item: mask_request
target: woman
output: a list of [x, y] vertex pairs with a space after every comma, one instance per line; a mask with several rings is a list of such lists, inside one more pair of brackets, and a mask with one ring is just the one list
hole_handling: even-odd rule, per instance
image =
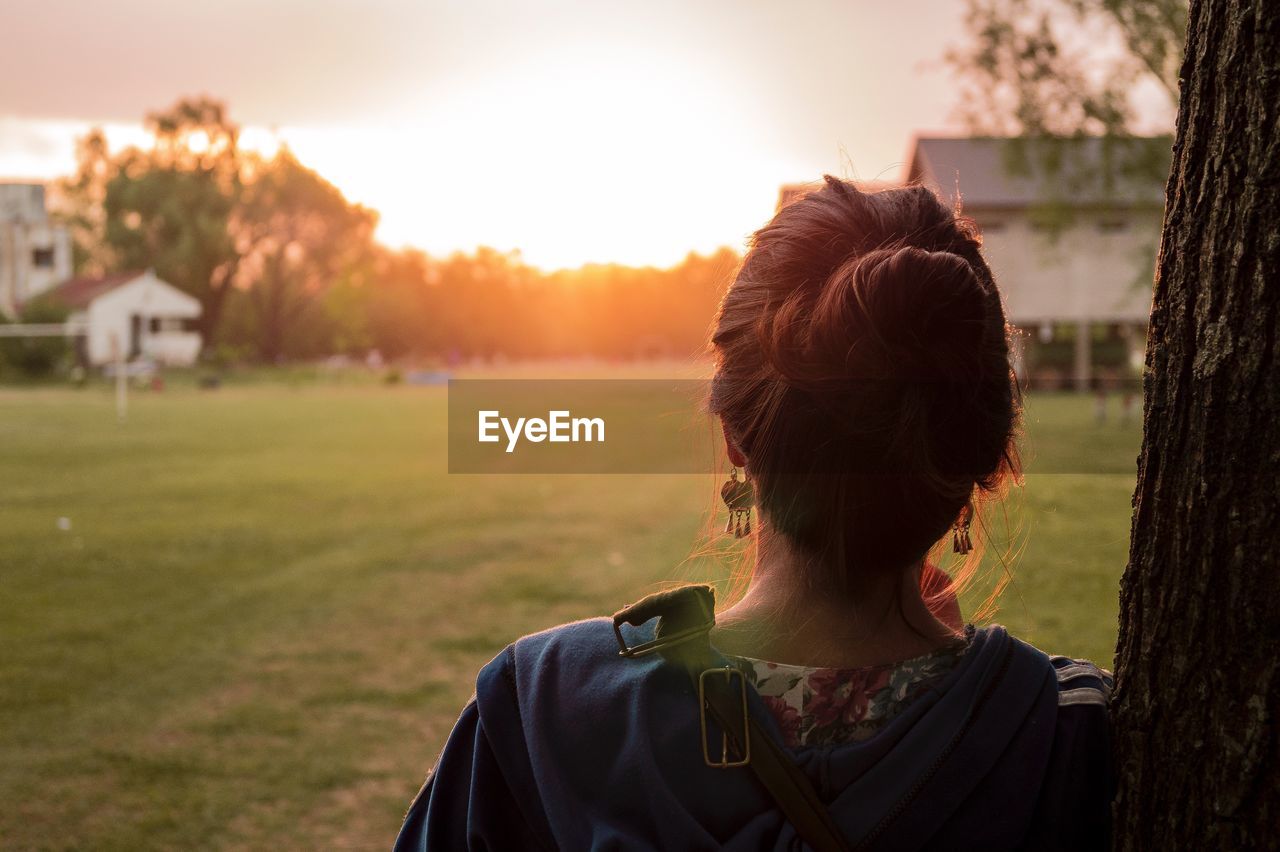
[[1047, 656], [996, 627], [962, 627], [949, 586], [926, 557], [937, 544], [968, 553], [975, 507], [1018, 474], [1014, 441], [1020, 414], [1001, 299], [973, 227], [919, 186], [865, 195], [850, 184], [827, 177], [825, 187], [781, 210], [756, 236], [719, 312], [712, 340], [718, 362], [709, 407], [721, 419], [732, 473], [723, 490], [732, 528], [749, 535], [755, 510], [756, 559], [747, 591], [738, 604], [713, 616], [711, 590], [697, 587], [654, 596], [614, 617], [567, 625], [515, 642], [479, 673], [477, 689], [404, 823], [397, 848], [817, 849], [1087, 849], [1107, 846], [1111, 789], [1106, 705], [1110, 677], [1089, 663]]

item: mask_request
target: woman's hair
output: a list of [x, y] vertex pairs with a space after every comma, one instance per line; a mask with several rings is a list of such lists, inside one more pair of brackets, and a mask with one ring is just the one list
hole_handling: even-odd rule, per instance
[[723, 419], [729, 437], [745, 455], [759, 505], [773, 527], [810, 559], [812, 586], [848, 594], [867, 582], [916, 564], [947, 531], [978, 488], [993, 493], [1018, 466], [1014, 442], [1021, 407], [1010, 365], [1008, 331], [998, 289], [982, 256], [976, 228], [921, 186], [868, 193], [828, 175], [823, 187], [784, 208], [754, 236], [741, 268], [722, 301], [711, 341], [718, 361], [709, 406]]

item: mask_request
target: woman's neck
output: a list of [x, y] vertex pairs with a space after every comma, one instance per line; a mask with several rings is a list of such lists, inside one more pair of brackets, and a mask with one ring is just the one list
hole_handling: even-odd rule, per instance
[[953, 641], [958, 634], [931, 615], [920, 594], [920, 575], [923, 563], [877, 584], [866, 584], [851, 596], [837, 596], [811, 583], [807, 564], [787, 543], [762, 524], [757, 542], [757, 559], [746, 596], [718, 616], [711, 640], [722, 653], [793, 664], [828, 667], [858, 667], [896, 662], [929, 653]]

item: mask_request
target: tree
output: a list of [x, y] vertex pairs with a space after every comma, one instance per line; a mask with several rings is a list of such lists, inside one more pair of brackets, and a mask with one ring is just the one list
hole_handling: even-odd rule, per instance
[[147, 117], [153, 144], [112, 152], [100, 130], [79, 141], [77, 173], [62, 183], [62, 217], [74, 231], [79, 271], [97, 273], [153, 267], [159, 276], [201, 299], [205, 345], [221, 344], [217, 357], [236, 358], [248, 353], [268, 362], [337, 353], [361, 354], [372, 346], [390, 357], [433, 358], [615, 357], [684, 356], [705, 348], [705, 318], [714, 310], [739, 258], [727, 248], [707, 257], [692, 254], [670, 270], [599, 264], [547, 273], [527, 265], [518, 253], [484, 248], [434, 259], [415, 251], [393, 251], [374, 242], [375, 212], [346, 200], [338, 189], [301, 163], [286, 146], [269, 158], [240, 146], [239, 133], [221, 102], [199, 97]]
[[319, 297], [343, 280], [362, 273], [372, 254], [372, 235], [377, 216], [371, 210], [348, 202], [337, 188], [300, 163], [286, 147], [269, 160], [259, 161], [245, 174], [242, 196], [233, 208], [230, 223], [240, 268], [239, 284], [245, 287], [253, 308], [259, 355], [265, 361], [275, 361], [287, 354], [288, 336], [322, 303]]
[[[1171, 115], [1178, 96], [1178, 70], [1186, 28], [1187, 0], [967, 0], [964, 41], [947, 52], [946, 60], [959, 82], [959, 116], [973, 134], [1006, 137], [1005, 168], [1013, 175], [1041, 174], [1054, 179], [1043, 182], [1047, 192], [1070, 193], [1073, 185], [1092, 184], [1108, 192], [1124, 180], [1135, 183], [1163, 181], [1169, 169], [1168, 127], [1161, 118], [1143, 120], [1132, 93], [1143, 89], [1159, 103], [1148, 103], [1146, 112]], [[1072, 221], [1072, 206], [1066, 198], [1049, 195], [1040, 200], [1035, 216], [1055, 234]], [[1069, 142], [1081, 136], [1102, 137], [1101, 156], [1092, 156], [1087, 148]]]
[[1134, 503], [1130, 557], [1121, 585], [1121, 620], [1113, 710], [1119, 794], [1115, 804], [1117, 849], [1274, 849], [1280, 824], [1280, 499], [1280, 287], [1274, 275], [1280, 264], [1280, 212], [1274, 194], [1280, 175], [1280, 6], [1268, 0], [1196, 0], [1191, 7], [1180, 103], [1147, 357], [1143, 446]]
[[[359, 287], [369, 268], [368, 255], [375, 218], [373, 212], [346, 201], [337, 189], [297, 161], [286, 148], [270, 159], [240, 147], [238, 126], [231, 122], [223, 102], [202, 97], [181, 100], [170, 109], [148, 115], [146, 124], [154, 143], [111, 153], [100, 130], [79, 141], [77, 172], [62, 184], [65, 217], [74, 232], [78, 269], [91, 272], [146, 268], [199, 299], [203, 308], [199, 323], [207, 349], [217, 342], [228, 300], [237, 289], [248, 294], [250, 332], [260, 356], [271, 361], [285, 355], [291, 340], [329, 336], [351, 345], [365, 333], [337, 328], [343, 317], [325, 313], [321, 295], [337, 284], [348, 290]], [[301, 347], [311, 355], [326, 348], [324, 341], [314, 339]], [[335, 298], [331, 308], [341, 312], [358, 298]]]
[[[0, 373], [8, 366], [27, 377], [34, 378], [50, 375], [69, 359], [70, 348], [66, 337], [44, 337], [0, 338]], [[17, 322], [27, 324], [65, 323], [69, 313], [65, 306], [46, 298], [38, 298], [23, 305]], [[7, 320], [0, 315], [0, 324], [7, 324]]]
[[81, 273], [100, 274], [113, 267], [105, 241], [106, 226], [103, 205], [107, 182], [115, 171], [106, 137], [101, 129], [94, 128], [84, 137], [76, 140], [76, 172], [58, 183], [52, 196], [57, 217], [69, 228], [72, 239], [73, 268]]
[[207, 346], [215, 341], [224, 303], [237, 274], [238, 256], [229, 224], [240, 194], [244, 155], [238, 144], [239, 129], [229, 120], [224, 103], [205, 97], [181, 100], [170, 109], [148, 115], [146, 124], [155, 141], [149, 148], [131, 147], [112, 155], [101, 132], [96, 130], [79, 143], [77, 172], [61, 186], [71, 209], [67, 215], [76, 238], [78, 267], [90, 271], [154, 268], [158, 276], [199, 299], [203, 308], [199, 324]]
[[1135, 134], [1135, 106], [1130, 95], [1137, 84], [1149, 83], [1167, 96], [1170, 109], [1178, 98], [1178, 70], [1186, 27], [1187, 0], [968, 0], [965, 18], [966, 42], [948, 52], [947, 61], [961, 81], [961, 116], [976, 133], [1027, 138], [1081, 135], [1122, 136]]
[[441, 318], [441, 288], [435, 285], [435, 267], [425, 253], [416, 250], [390, 251], [382, 248], [376, 255], [373, 275], [377, 282], [377, 292], [370, 295], [365, 307], [368, 326], [374, 346], [387, 357], [417, 356], [444, 351], [445, 327]]

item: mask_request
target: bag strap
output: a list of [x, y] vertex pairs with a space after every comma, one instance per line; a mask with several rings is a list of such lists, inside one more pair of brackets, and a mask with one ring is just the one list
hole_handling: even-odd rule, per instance
[[[802, 839], [817, 852], [845, 852], [849, 847], [808, 777], [760, 723], [750, 714], [745, 715], [746, 729], [741, 728], [741, 710], [734, 707], [732, 697], [723, 692], [732, 678], [716, 679], [722, 686], [718, 689], [704, 688], [703, 693], [707, 707], [730, 740], [742, 741], [744, 751], [754, 745], [746, 764], [776, 803]], [[717, 674], [719, 669], [703, 669], [703, 673]]]
[[[622, 657], [634, 657], [656, 652], [687, 671], [698, 694], [702, 747], [706, 764], [719, 768], [747, 767], [772, 798], [804, 842], [817, 852], [844, 852], [851, 849], [809, 779], [784, 749], [748, 710], [746, 678], [740, 670], [723, 664], [712, 651], [707, 635], [714, 624], [714, 589], [709, 586], [689, 586], [652, 595], [614, 615], [614, 627]], [[654, 640], [633, 647], [627, 644], [620, 629], [623, 624], [639, 625], [655, 617], [660, 618]], [[713, 761], [708, 719], [712, 720], [721, 732], [720, 758]]]

